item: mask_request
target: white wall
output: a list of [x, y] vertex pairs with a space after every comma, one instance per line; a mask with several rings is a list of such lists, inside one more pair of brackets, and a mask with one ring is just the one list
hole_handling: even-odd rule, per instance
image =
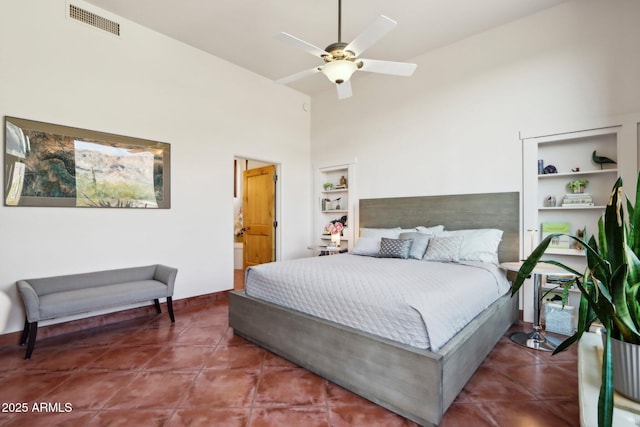
[[[345, 159], [358, 158], [355, 180], [360, 198], [515, 191], [522, 191], [522, 154], [519, 132], [572, 130], [572, 126], [597, 126], [612, 122], [606, 118], [640, 112], [640, 27], [636, 24], [640, 13], [640, 2], [636, 0], [579, 0], [563, 4], [501, 27], [490, 30], [413, 59], [419, 66], [411, 78], [390, 77], [357, 73], [352, 81], [354, 96], [348, 100], [337, 101], [334, 87], [313, 99], [312, 130], [312, 163], [319, 164], [340, 153]], [[523, 303], [525, 320], [532, 320], [532, 288], [525, 288]], [[637, 144], [636, 137], [626, 136], [623, 143]], [[624, 151], [636, 153], [635, 147]]]
[[561, 5], [415, 58], [418, 68], [413, 77], [405, 78], [356, 73], [352, 81], [354, 97], [338, 102], [334, 88], [313, 98], [312, 131], [312, 163], [319, 164], [340, 152], [345, 159], [358, 158], [356, 181], [360, 198], [394, 196], [517, 191], [521, 190], [521, 147], [518, 136], [521, 129], [541, 128], [640, 111], [640, 27], [636, 24], [640, 13], [640, 2], [633, 0], [580, 0]]
[[0, 207], [0, 290], [9, 293], [14, 302], [6, 332], [21, 330], [23, 323], [22, 305], [15, 291], [15, 281], [19, 279], [165, 262], [179, 269], [174, 298], [178, 299], [233, 288], [233, 162], [234, 154], [279, 164], [280, 257], [284, 259], [305, 255], [311, 221], [310, 207], [299, 202], [301, 196], [310, 194], [311, 182], [309, 116], [301, 107], [310, 98], [235, 66], [80, 1], [73, 3], [121, 23], [121, 38], [65, 18], [65, 0], [9, 0], [0, 2], [0, 114], [171, 143], [172, 154], [172, 206], [170, 210], [149, 210]]

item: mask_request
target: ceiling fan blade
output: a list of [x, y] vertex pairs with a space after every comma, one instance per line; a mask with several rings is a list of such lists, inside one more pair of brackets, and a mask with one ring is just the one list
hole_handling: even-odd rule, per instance
[[412, 75], [418, 65], [413, 63], [408, 63], [387, 61], [367, 59], [361, 59], [363, 66], [359, 69], [362, 71], [377, 73], [388, 74], [407, 77]]
[[352, 96], [352, 89], [350, 80], [347, 80], [347, 81], [341, 84], [336, 84], [339, 99], [344, 99], [348, 98]]
[[274, 35], [275, 38], [288, 44], [301, 49], [307, 52], [316, 57], [320, 57], [321, 58], [326, 55], [330, 55], [326, 51], [287, 33], [283, 32]]
[[294, 74], [277, 80], [275, 82], [279, 84], [287, 84], [293, 81], [312, 75], [321, 71], [319, 67], [313, 67], [315, 68], [308, 69]]
[[345, 49], [355, 53], [356, 57], [360, 55], [379, 40], [387, 33], [395, 27], [398, 23], [383, 15], [381, 15], [372, 23], [351, 42], [347, 46]]

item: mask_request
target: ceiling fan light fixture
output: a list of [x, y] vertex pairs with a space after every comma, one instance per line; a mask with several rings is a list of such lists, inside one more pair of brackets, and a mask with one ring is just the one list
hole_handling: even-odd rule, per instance
[[341, 84], [349, 80], [358, 67], [353, 61], [345, 60], [338, 60], [329, 62], [322, 67], [322, 71], [325, 76], [332, 82], [337, 84]]

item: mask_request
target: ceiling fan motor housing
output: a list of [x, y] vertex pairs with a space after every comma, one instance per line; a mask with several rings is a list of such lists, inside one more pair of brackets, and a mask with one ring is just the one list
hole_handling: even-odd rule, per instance
[[354, 52], [345, 49], [348, 44], [343, 42], [336, 42], [326, 47], [325, 50], [330, 55], [323, 55], [322, 57], [325, 62], [329, 62], [337, 60], [354, 60], [356, 56]]

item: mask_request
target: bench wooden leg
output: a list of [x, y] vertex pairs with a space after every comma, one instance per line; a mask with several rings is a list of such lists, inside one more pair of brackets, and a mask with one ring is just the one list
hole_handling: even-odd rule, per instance
[[29, 329], [30, 325], [27, 319], [25, 317], [25, 322], [23, 330], [20, 341], [19, 345], [23, 346], [26, 344], [29, 334]]
[[158, 314], [162, 313], [161, 312], [160, 302], [159, 299], [154, 299], [155, 306]]
[[29, 324], [28, 331], [28, 341], [25, 359], [30, 359], [35, 345], [38, 327], [38, 322], [32, 322]]
[[171, 321], [171, 322], [175, 323], [175, 319], [174, 314], [172, 302], [172, 297], [167, 297], [166, 302], [167, 300], [167, 306]]

